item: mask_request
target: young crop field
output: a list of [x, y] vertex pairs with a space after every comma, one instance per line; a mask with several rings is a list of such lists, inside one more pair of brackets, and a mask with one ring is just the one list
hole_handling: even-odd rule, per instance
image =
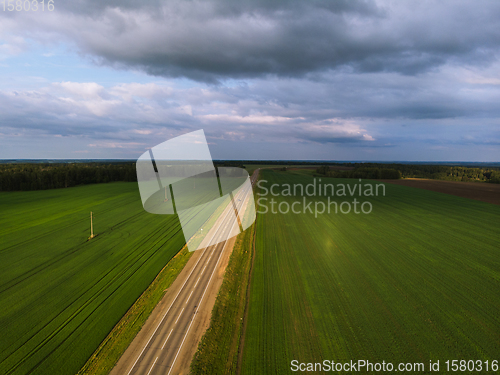
[[[242, 374], [273, 374], [290, 373], [291, 361], [308, 362], [366, 360], [371, 362], [424, 363], [427, 371], [429, 360], [440, 361], [442, 371], [446, 360], [500, 360], [500, 231], [500, 206], [415, 188], [386, 184], [385, 196], [360, 197], [357, 188], [353, 197], [332, 197], [333, 201], [371, 201], [373, 208], [370, 214], [342, 213], [271, 213], [270, 199], [290, 204], [303, 200], [303, 196], [267, 196], [268, 214], [257, 213], [255, 260], [250, 292], [248, 323], [245, 335]], [[314, 179], [303, 173], [262, 170], [260, 184], [269, 188], [271, 184], [310, 184]], [[323, 178], [321, 183], [354, 185], [360, 181]], [[327, 197], [306, 197], [311, 202], [327, 202]], [[363, 184], [382, 184], [374, 181], [363, 181]]]
[[[63, 189], [31, 192], [0, 192], [0, 322], [0, 374], [76, 374], [115, 325], [161, 270], [183, 246], [185, 242], [178, 219], [172, 215], [151, 215], [143, 210], [136, 183], [112, 183]], [[90, 232], [90, 211], [94, 212], [94, 238], [88, 242]]]

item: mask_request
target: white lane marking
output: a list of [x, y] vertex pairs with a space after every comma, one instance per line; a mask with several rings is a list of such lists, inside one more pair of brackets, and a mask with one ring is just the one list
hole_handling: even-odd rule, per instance
[[162, 347], [161, 348], [162, 351], [164, 347], [169, 338], [173, 331], [173, 329], [172, 329], [169, 334]]
[[170, 368], [169, 373], [168, 371], [167, 375], [170, 375], [170, 373], [175, 363], [177, 357], [179, 353], [180, 349], [182, 346], [191, 326], [194, 321], [194, 319], [192, 319], [185, 336], [184, 337], [181, 343], [181, 345], [178, 352], [177, 353], [174, 359], [174, 361], [171, 367]]
[[193, 289], [196, 288], [197, 285], [201, 277], [202, 276], [200, 276], [194, 286]]
[[193, 289], [188, 298], [186, 302], [186, 304], [187, 304], [190, 298], [194, 291], [194, 289]]
[[[226, 241], [220, 254], [217, 262], [214, 268], [210, 278], [206, 286], [203, 294], [198, 305], [199, 306], [200, 306], [203, 300], [205, 294], [210, 284], [214, 274], [217, 269], [219, 263], [222, 255], [223, 254], [227, 244], [230, 241]], [[170, 373], [174, 366], [177, 358], [179, 354], [185, 340], [188, 334], [195, 317], [198, 310], [196, 310], [194, 315], [181, 343], [175, 357], [173, 362], [167, 375], [170, 375]], [[230, 233], [232, 231], [235, 223], [233, 221], [233, 224], [230, 229]]]
[[154, 366], [158, 359], [158, 357], [157, 357], [154, 362], [147, 374], [148, 375], [150, 374]]
[[[159, 323], [138, 357], [129, 371], [127, 375], [130, 375], [135, 366], [142, 355], [149, 344], [149, 343], [162, 323], [165, 318], [178, 297], [181, 292], [202, 258], [204, 254], [209, 247], [206, 247], [196, 263], [192, 269], [190, 273], [179, 290], [177, 294], [168, 309]], [[216, 230], [210, 241], [211, 243], [217, 232]], [[229, 212], [228, 210], [228, 212], [224, 218], [224, 219], [228, 216]], [[219, 229], [222, 224], [221, 222], [218, 229]]]
[[178, 324], [177, 323], [179, 319], [182, 314], [183, 310], [184, 312], [184, 307], [181, 311], [181, 312], [176, 320], [174, 324]]

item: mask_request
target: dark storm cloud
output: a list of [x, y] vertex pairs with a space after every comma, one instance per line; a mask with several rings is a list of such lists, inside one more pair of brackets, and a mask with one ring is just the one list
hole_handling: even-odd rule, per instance
[[[319, 1], [212, 0], [204, 1], [117, 1], [82, 0], [77, 2], [58, 3], [58, 15], [42, 26], [47, 30], [59, 32], [72, 40], [98, 63], [143, 70], [149, 74], [168, 77], [187, 77], [195, 80], [219, 82], [227, 78], [248, 78], [272, 75], [284, 77], [303, 77], [316, 72], [346, 68], [353, 72], [394, 72], [410, 75], [428, 71], [451, 62], [476, 65], [486, 65], [495, 60], [500, 44], [498, 21], [500, 17], [500, 1], [432, 1], [406, 2], [365, 0]], [[39, 24], [44, 21], [32, 18], [30, 23]]]
[[[179, 3], [179, 1], [165, 0], [144, 0], [140, 1], [134, 0], [79, 0], [75, 1], [63, 2], [58, 5], [58, 9], [77, 13], [94, 14], [99, 13], [108, 8], [119, 8], [125, 10], [132, 10], [149, 9], [159, 12], [164, 5], [169, 9]], [[229, 15], [237, 15], [246, 12], [274, 12], [286, 8], [290, 9], [303, 7], [304, 0], [219, 0], [209, 5], [215, 8], [218, 14]], [[337, 13], [344, 13], [354, 12], [364, 14], [372, 14], [378, 12], [377, 8], [373, 0], [311, 0], [310, 3], [313, 3], [315, 7]], [[189, 1], [201, 6], [208, 1]]]

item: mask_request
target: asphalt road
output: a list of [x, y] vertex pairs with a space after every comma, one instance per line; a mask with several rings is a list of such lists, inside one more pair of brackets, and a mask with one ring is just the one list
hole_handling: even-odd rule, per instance
[[[201, 308], [211, 310], [213, 306], [207, 306], [206, 296], [207, 292], [214, 285], [213, 278], [220, 265], [222, 256], [227, 249], [228, 240], [206, 248], [202, 252], [191, 271], [184, 276], [184, 280], [176, 295], [160, 316], [156, 316], [157, 324], [146, 324], [138, 335], [137, 342], [129, 347], [113, 370], [111, 374], [129, 375], [142, 374], [147, 375], [162, 374], [180, 374], [179, 357], [183, 357], [183, 352], [193, 353], [193, 345], [198, 345], [198, 340], [186, 342], [186, 338], [195, 322], [200, 319], [199, 313]], [[238, 224], [231, 220], [233, 216], [228, 214], [229, 210], [235, 210], [231, 203], [223, 213], [209, 234], [216, 239], [226, 237]], [[233, 198], [237, 207], [247, 203], [247, 196], [252, 193], [252, 188], [244, 188]], [[253, 186], [257, 178], [258, 170], [250, 177]]]

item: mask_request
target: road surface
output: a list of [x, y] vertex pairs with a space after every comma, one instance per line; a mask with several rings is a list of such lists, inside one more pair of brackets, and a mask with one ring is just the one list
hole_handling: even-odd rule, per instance
[[[157, 374], [170, 375], [188, 373], [189, 365], [203, 333], [207, 327], [217, 292], [220, 286], [225, 265], [234, 244], [234, 238], [198, 251], [192, 256], [184, 269], [179, 275], [162, 300], [155, 309], [144, 326], [120, 359], [110, 374], [115, 375], [153, 375]], [[231, 220], [232, 216], [227, 213], [235, 208], [230, 204], [217, 221], [209, 235], [217, 239], [226, 237], [238, 224]], [[238, 208], [247, 203], [247, 199], [252, 192], [251, 186], [240, 190], [234, 197], [234, 202]], [[258, 173], [256, 169], [251, 178], [251, 185], [255, 184]]]

